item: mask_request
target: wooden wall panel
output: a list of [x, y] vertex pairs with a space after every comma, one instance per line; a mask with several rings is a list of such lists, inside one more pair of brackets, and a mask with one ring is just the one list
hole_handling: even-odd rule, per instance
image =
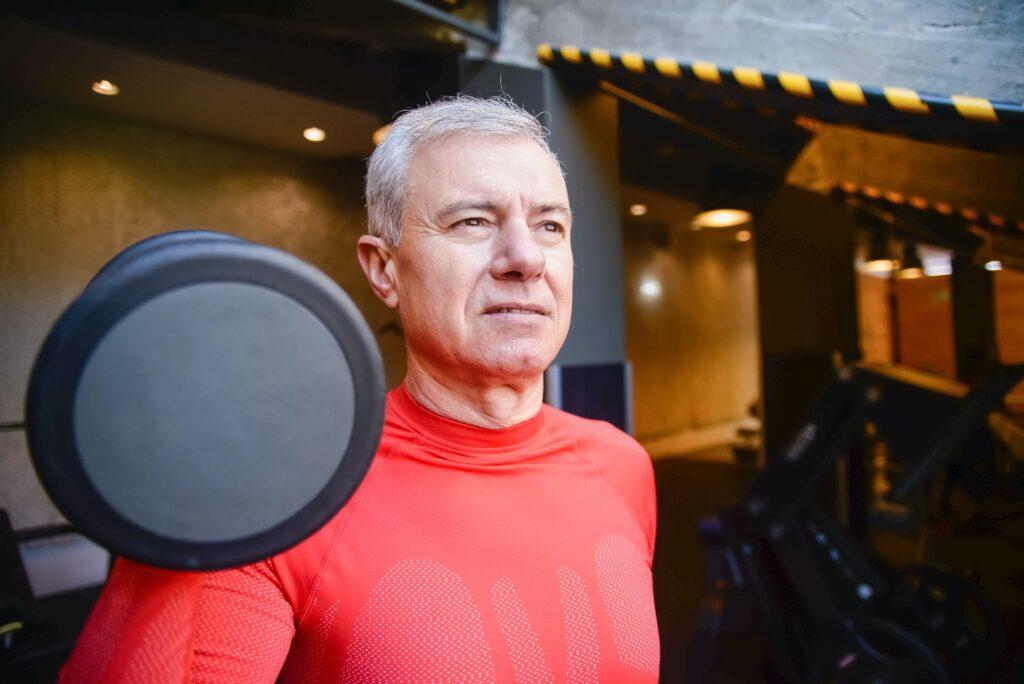
[[1000, 358], [1003, 363], [1024, 363], [1024, 274], [1016, 271], [1003, 270], [995, 273], [995, 290], [996, 332]]
[[951, 294], [951, 279], [948, 275], [894, 281], [898, 324], [898, 345], [896, 363], [955, 379], [956, 369], [953, 335]]
[[[760, 381], [757, 328], [755, 267], [752, 245], [736, 243], [732, 231], [691, 231], [689, 223], [698, 208], [666, 196], [637, 188], [625, 188], [624, 199], [628, 202], [646, 202], [650, 211], [643, 221], [627, 221], [624, 230], [624, 248], [627, 356], [633, 364], [635, 433], [643, 440], [714, 426], [747, 417], [750, 405], [758, 400]], [[644, 297], [639, 286], [646, 278], [656, 279], [662, 289], [660, 297]]]
[[[1000, 361], [1007, 364], [1024, 363], [1024, 273], [1008, 270], [1003, 270], [995, 273], [994, 291], [995, 295], [996, 333]], [[1013, 407], [1014, 413], [1024, 420], [1024, 382], [1011, 392], [1008, 398]]]

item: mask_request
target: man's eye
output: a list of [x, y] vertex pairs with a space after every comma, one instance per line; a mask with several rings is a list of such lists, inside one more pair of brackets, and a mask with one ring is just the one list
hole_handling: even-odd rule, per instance
[[548, 232], [560, 233], [564, 233], [564, 229], [562, 225], [556, 222], [547, 222], [543, 224], [544, 230]]
[[485, 220], [481, 218], [476, 217], [472, 217], [461, 220], [457, 223], [469, 227], [479, 227], [485, 225]]

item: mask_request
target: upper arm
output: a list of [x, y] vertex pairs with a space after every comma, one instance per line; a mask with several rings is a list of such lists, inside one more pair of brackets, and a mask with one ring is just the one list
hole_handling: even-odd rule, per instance
[[273, 681], [286, 657], [294, 631], [293, 611], [266, 562], [229, 570], [203, 573], [168, 571], [119, 559], [60, 677], [63, 682], [98, 681]]

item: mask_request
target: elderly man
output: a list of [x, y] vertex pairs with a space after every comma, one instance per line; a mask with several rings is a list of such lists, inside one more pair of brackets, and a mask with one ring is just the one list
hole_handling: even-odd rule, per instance
[[490, 681], [634, 682], [656, 680], [660, 654], [650, 575], [656, 518], [652, 469], [647, 455], [635, 441], [608, 424], [579, 418], [542, 405], [543, 373], [564, 341], [570, 321], [572, 287], [571, 214], [561, 170], [535, 118], [507, 100], [458, 97], [415, 109], [400, 117], [370, 159], [366, 191], [370, 234], [360, 238], [357, 257], [376, 295], [399, 312], [406, 336], [409, 374], [388, 397], [384, 431], [374, 463], [356, 494], [323, 529], [285, 553], [247, 567], [210, 573], [176, 573], [119, 561], [63, 675], [65, 680], [164, 680], [345, 682]]

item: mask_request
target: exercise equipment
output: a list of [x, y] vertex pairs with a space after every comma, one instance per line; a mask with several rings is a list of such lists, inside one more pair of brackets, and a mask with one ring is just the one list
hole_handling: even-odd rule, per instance
[[376, 449], [383, 420], [385, 388], [381, 358], [373, 337], [352, 301], [328, 276], [290, 254], [229, 235], [207, 231], [181, 231], [154, 236], [128, 248], [108, 262], [60, 317], [43, 344], [32, 370], [26, 404], [26, 428], [34, 469], [56, 505], [77, 529], [117, 554], [167, 568], [208, 569], [237, 566], [273, 555], [301, 541], [333, 516], [362, 481]]
[[891, 487], [889, 499], [902, 503], [971, 443], [987, 416], [1024, 376], [1024, 366], [1006, 367], [971, 392], [927, 382], [906, 372], [861, 366], [843, 366], [809, 410], [795, 436], [780, 454], [775, 455], [739, 504], [701, 522], [699, 530], [705, 550], [706, 592], [689, 651], [687, 681], [712, 681], [719, 635], [724, 628], [756, 626], [764, 639], [774, 679], [789, 682], [951, 682], [983, 677], [999, 660], [1004, 651], [1004, 631], [996, 608], [975, 583], [944, 570], [920, 568], [896, 572], [874, 557], [852, 532], [829, 518], [815, 502], [817, 490], [839, 456], [853, 453], [869, 421], [903, 464], [903, 474]]

